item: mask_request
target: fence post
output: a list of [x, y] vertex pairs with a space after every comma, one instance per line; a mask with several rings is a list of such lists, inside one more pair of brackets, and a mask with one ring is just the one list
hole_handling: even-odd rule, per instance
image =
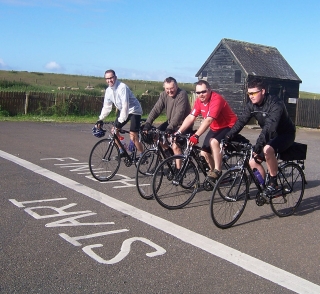
[[26, 93], [25, 108], [24, 112], [26, 116], [28, 109], [29, 97], [29, 93]]

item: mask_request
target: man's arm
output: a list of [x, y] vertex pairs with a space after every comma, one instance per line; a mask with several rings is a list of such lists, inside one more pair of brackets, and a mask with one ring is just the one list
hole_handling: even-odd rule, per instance
[[260, 134], [257, 140], [257, 144], [261, 146], [265, 146], [274, 135], [275, 134], [283, 112], [284, 106], [282, 102], [280, 101], [272, 101], [271, 105], [270, 106], [270, 110], [268, 111], [268, 115], [265, 121], [265, 125], [264, 125]]
[[101, 111], [101, 113], [99, 117], [99, 120], [103, 120], [104, 118], [108, 116], [112, 109], [112, 104], [113, 104], [111, 100], [108, 97], [108, 91], [106, 91], [105, 94], [104, 100], [103, 107]]
[[129, 91], [127, 91], [127, 87], [123, 87], [120, 92], [119, 94], [121, 102], [121, 109], [120, 114], [118, 120], [121, 123], [125, 122], [128, 117], [129, 113]]
[[200, 125], [200, 126], [196, 132], [195, 135], [198, 135], [200, 137], [209, 127], [212, 122], [213, 122], [214, 118], [210, 117], [208, 117], [204, 119]]
[[238, 119], [234, 125], [231, 129], [225, 136], [231, 138], [238, 134], [249, 121], [253, 115], [252, 116], [252, 112], [248, 104], [247, 105], [243, 113]]
[[174, 99], [178, 99], [175, 102], [175, 106], [173, 115], [169, 118], [170, 124], [169, 122], [168, 128], [171, 129], [175, 130], [183, 121], [185, 117], [185, 115], [186, 109], [190, 109], [190, 106], [188, 96], [186, 91], [182, 90], [181, 90], [177, 97]]
[[185, 119], [179, 129], [178, 132], [182, 133], [186, 130], [192, 125], [193, 125], [196, 119], [195, 115], [189, 114]]

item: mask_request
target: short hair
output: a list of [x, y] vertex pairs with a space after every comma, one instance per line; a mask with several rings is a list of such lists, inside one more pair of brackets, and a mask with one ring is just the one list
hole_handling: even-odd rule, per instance
[[211, 87], [209, 83], [207, 81], [203, 80], [199, 80], [198, 83], [197, 81], [195, 85], [198, 86], [196, 85], [201, 85], [205, 84], [207, 89], [211, 89]]
[[174, 82], [175, 85], [177, 85], [177, 82], [175, 78], [171, 77], [167, 77], [164, 81], [164, 83], [169, 83]]
[[105, 74], [110, 73], [112, 73], [115, 77], [116, 75], [116, 74], [114, 70], [110, 69], [108, 70], [107, 71], [106, 69]]
[[266, 89], [266, 86], [264, 80], [260, 78], [253, 78], [253, 79], [248, 81], [248, 83], [247, 87], [250, 88], [258, 88], [259, 90], [264, 89]]

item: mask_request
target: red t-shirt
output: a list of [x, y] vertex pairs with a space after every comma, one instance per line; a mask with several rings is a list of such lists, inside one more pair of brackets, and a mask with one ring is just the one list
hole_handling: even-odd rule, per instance
[[202, 103], [198, 97], [195, 102], [193, 110], [192, 109], [191, 114], [197, 117], [201, 114], [205, 118], [210, 117], [214, 118], [213, 122], [210, 125], [210, 129], [213, 131], [217, 131], [227, 127], [232, 127], [235, 123], [237, 121], [237, 117], [235, 113], [234, 113], [229, 105], [221, 95], [212, 91], [211, 96], [209, 100], [206, 104]]

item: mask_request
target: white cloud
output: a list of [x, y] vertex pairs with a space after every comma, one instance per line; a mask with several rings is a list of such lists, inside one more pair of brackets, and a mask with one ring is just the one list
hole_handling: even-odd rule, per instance
[[4, 60], [0, 58], [0, 68], [2, 69], [6, 68], [6, 65], [4, 61], [2, 61]]
[[45, 66], [46, 69], [52, 71], [59, 71], [63, 70], [63, 67], [56, 62], [54, 61], [50, 61], [52, 62], [48, 62]]

